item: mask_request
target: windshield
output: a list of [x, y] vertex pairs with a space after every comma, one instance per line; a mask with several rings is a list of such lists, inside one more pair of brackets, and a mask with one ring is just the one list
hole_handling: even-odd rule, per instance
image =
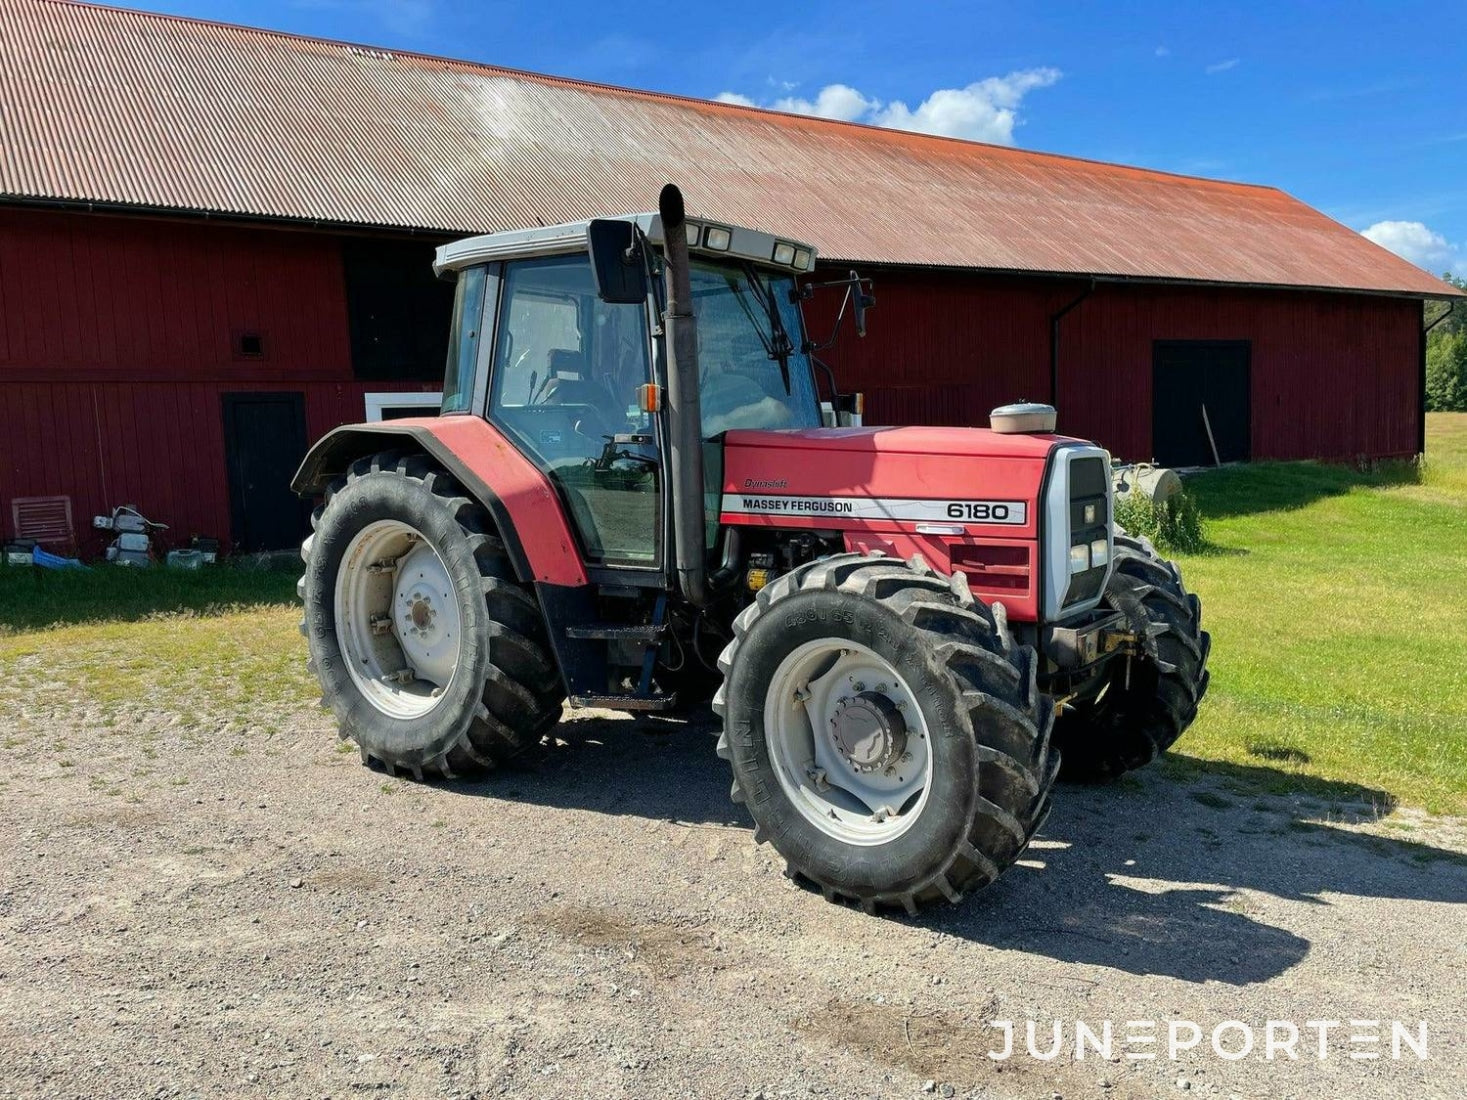
[[770, 429], [820, 427], [821, 419], [798, 306], [789, 299], [794, 286], [793, 276], [761, 271], [748, 264], [711, 262], [696, 258], [691, 261], [691, 286], [699, 340], [700, 392], [704, 437], [711, 437], [734, 428]]

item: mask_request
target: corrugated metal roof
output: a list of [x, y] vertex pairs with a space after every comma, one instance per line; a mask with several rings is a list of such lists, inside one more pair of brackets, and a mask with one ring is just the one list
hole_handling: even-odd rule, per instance
[[57, 0], [0, 0], [0, 197], [93, 202], [236, 215], [459, 232], [486, 232], [645, 209], [669, 179], [682, 185], [692, 212], [813, 242], [825, 257], [879, 263], [1448, 295], [1453, 289], [1278, 190], [576, 82], [472, 64], [193, 20]]

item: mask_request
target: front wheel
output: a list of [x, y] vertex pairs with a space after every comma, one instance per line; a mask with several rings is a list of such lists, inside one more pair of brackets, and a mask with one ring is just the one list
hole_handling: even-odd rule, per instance
[[1201, 628], [1201, 604], [1196, 596], [1187, 592], [1175, 563], [1161, 558], [1149, 540], [1117, 532], [1114, 540], [1115, 567], [1101, 606], [1124, 614], [1128, 629], [1142, 640], [1145, 656], [1112, 660], [1105, 683], [1094, 698], [1065, 709], [1055, 723], [1055, 739], [1063, 751], [1064, 779], [1086, 782], [1105, 781], [1145, 765], [1169, 748], [1191, 724], [1209, 683], [1210, 634]]
[[1035, 653], [1015, 645], [981, 602], [921, 564], [845, 553], [801, 567], [769, 584], [735, 621], [735, 637], [719, 660], [725, 677], [713, 703], [724, 724], [718, 752], [732, 765], [734, 800], [745, 802], [756, 822], [755, 840], [772, 842], [793, 873], [816, 884], [829, 899], [851, 899], [869, 911], [888, 904], [914, 912], [927, 901], [953, 900], [990, 882], [1018, 858], [1044, 819], [1059, 759], [1048, 750], [1052, 703], [1035, 688]]

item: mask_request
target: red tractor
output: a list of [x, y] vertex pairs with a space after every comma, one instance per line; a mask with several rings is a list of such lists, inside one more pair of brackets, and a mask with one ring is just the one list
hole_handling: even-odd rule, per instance
[[[732, 766], [732, 794], [790, 866], [830, 898], [913, 910], [985, 886], [1017, 859], [1043, 821], [1060, 763], [1075, 777], [1106, 778], [1151, 761], [1190, 725], [1207, 684], [1208, 635], [1174, 565], [1113, 527], [1109, 455], [1093, 444], [1056, 435], [1047, 405], [999, 409], [993, 429], [860, 427], [859, 398], [837, 393], [801, 318], [816, 254], [807, 244], [685, 216], [680, 192], [666, 187], [656, 213], [481, 236], [441, 247], [435, 268], [458, 281], [441, 416], [338, 428], [312, 448], [293, 487], [322, 500], [303, 548], [304, 631], [325, 701], [366, 762], [417, 778], [482, 773], [534, 745], [561, 720], [562, 705], [667, 712], [708, 698], [723, 724], [716, 752]], [[851, 274], [843, 302], [863, 332], [868, 284]]]

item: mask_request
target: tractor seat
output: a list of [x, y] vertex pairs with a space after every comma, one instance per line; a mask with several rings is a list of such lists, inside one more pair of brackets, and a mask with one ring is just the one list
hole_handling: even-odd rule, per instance
[[547, 378], [585, 379], [589, 377], [588, 365], [585, 356], [578, 350], [562, 348], [554, 348], [549, 351], [547, 359]]
[[585, 355], [568, 349], [553, 349], [549, 355], [549, 376], [536, 401], [538, 405], [575, 407], [577, 419], [583, 422], [581, 432], [594, 438], [611, 433], [609, 423], [620, 422], [623, 410], [616, 408], [614, 399], [603, 383], [589, 376]]

